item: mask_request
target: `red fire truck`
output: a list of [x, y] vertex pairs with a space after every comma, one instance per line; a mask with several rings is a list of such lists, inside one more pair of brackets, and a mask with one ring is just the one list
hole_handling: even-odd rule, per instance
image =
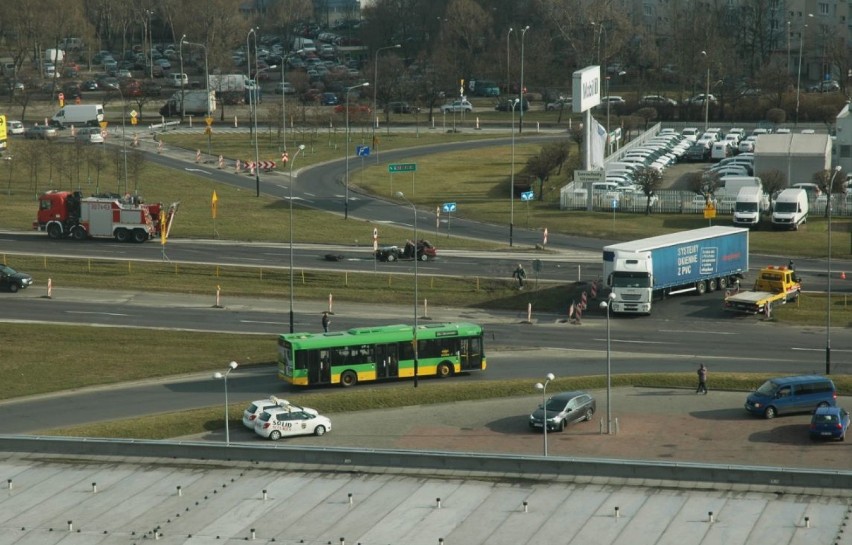
[[166, 211], [162, 203], [145, 204], [138, 196], [98, 195], [83, 198], [81, 192], [72, 192], [52, 190], [40, 195], [37, 220], [33, 225], [34, 229], [47, 232], [48, 236], [53, 239], [70, 238], [81, 240], [96, 237], [111, 237], [120, 242], [143, 242], [161, 235], [162, 228], [168, 233], [179, 203], [173, 203]]

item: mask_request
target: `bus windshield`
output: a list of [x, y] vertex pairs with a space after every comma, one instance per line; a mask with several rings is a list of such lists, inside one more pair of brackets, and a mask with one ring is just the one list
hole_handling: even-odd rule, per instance
[[651, 287], [650, 277], [647, 273], [635, 272], [637, 273], [627, 272], [617, 272], [612, 274], [612, 287], [631, 288], [647, 288]]
[[[407, 324], [353, 329], [343, 332], [281, 334], [278, 343], [278, 374], [280, 379], [299, 386], [330, 384], [353, 385], [359, 382], [433, 376], [446, 377], [461, 373], [484, 370], [486, 366], [483, 343], [483, 330], [479, 325], [468, 323], [438, 323], [418, 326], [416, 330]], [[417, 349], [415, 354], [415, 332]]]

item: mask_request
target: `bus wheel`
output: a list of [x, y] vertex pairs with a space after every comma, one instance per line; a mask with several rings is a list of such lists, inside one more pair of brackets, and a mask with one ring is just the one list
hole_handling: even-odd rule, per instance
[[437, 366], [437, 376], [440, 378], [446, 378], [452, 376], [452, 369], [448, 363], [444, 362]]
[[348, 370], [341, 374], [340, 382], [343, 387], [349, 387], [353, 386], [357, 384], [357, 376], [354, 371]]

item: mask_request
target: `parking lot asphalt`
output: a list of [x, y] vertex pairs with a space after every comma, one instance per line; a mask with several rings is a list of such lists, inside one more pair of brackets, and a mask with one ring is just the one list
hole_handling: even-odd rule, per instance
[[[813, 442], [808, 438], [809, 414], [782, 416], [769, 420], [749, 415], [744, 408], [746, 392], [710, 391], [707, 396], [685, 389], [618, 388], [612, 390], [613, 434], [606, 434], [606, 390], [592, 391], [597, 403], [597, 411], [592, 421], [571, 425], [562, 432], [547, 433], [548, 455], [557, 456], [804, 468], [852, 470], [852, 442]], [[331, 432], [321, 437], [307, 436], [281, 440], [294, 445], [434, 450], [524, 455], [541, 455], [544, 448], [543, 434], [528, 427], [528, 415], [543, 399], [534, 395], [529, 397], [508, 398], [331, 415], [333, 427]], [[263, 441], [241, 425], [239, 430], [231, 429], [231, 441], [246, 442]], [[838, 405], [852, 408], [852, 397], [838, 398]], [[195, 437], [222, 441], [222, 432]]]

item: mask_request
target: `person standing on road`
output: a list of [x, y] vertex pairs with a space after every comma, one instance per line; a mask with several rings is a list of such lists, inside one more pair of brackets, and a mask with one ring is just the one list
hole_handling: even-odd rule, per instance
[[707, 369], [704, 364], [700, 364], [700, 365], [697, 371], [698, 381], [698, 386], [695, 394], [703, 393], [705, 396], [708, 392], [706, 384], [707, 376]]
[[329, 326], [331, 322], [328, 312], [327, 311], [323, 313], [321, 321], [323, 329], [323, 330], [326, 334], [328, 331]]
[[517, 267], [513, 273], [513, 277], [517, 279], [518, 283], [518, 290], [522, 290], [524, 286], [524, 281], [526, 277], [525, 271], [520, 262]]

